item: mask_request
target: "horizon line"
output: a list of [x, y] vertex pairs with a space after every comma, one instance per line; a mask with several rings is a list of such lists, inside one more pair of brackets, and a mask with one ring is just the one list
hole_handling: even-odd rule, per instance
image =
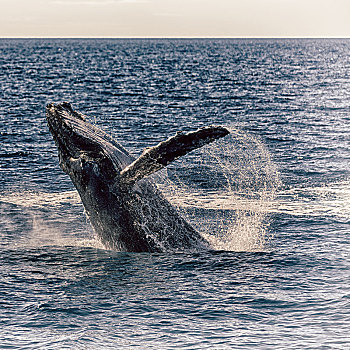
[[0, 36], [0, 39], [350, 39], [350, 36]]

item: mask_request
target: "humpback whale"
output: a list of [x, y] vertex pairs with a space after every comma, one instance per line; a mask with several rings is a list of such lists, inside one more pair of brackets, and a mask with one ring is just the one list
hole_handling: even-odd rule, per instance
[[123, 147], [104, 131], [88, 121], [86, 116], [72, 108], [71, 104], [67, 102], [56, 104], [48, 104], [46, 108], [46, 116], [48, 125], [58, 150], [59, 164], [63, 171], [69, 175], [82, 200], [86, 213], [93, 228], [106, 248], [114, 250], [138, 252], [159, 252], [172, 250], [209, 248], [209, 244], [179, 213], [176, 208], [171, 205], [153, 182], [149, 176], [178, 158], [193, 150], [229, 134], [226, 128], [219, 126], [212, 126], [204, 127], [192, 132], [186, 133], [179, 132], [175, 135], [153, 147], [145, 149], [141, 156], [136, 159]]

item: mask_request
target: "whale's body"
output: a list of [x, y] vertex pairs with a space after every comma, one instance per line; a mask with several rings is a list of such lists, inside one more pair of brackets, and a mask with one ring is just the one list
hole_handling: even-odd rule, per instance
[[204, 145], [228, 134], [228, 130], [222, 127], [215, 126], [203, 128], [191, 133], [185, 134], [179, 133], [154, 147], [145, 150], [141, 156], [136, 160], [118, 143], [106, 133], [87, 121], [81, 113], [74, 111], [69, 103], [65, 102], [57, 105], [49, 104], [46, 112], [48, 124], [58, 149], [60, 166], [69, 175], [81, 198], [87, 214], [92, 225], [104, 245], [109, 249], [140, 252], [144, 251], [153, 252], [190, 248], [209, 247], [207, 241], [188, 223], [181, 217], [176, 209], [167, 200], [147, 176], [164, 167], [172, 161], [194, 149]]

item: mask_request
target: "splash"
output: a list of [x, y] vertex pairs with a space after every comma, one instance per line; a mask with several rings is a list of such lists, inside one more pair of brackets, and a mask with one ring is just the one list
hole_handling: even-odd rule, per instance
[[48, 246], [71, 246], [82, 247], [103, 248], [102, 244], [95, 238], [88, 223], [82, 214], [83, 208], [79, 195], [76, 191], [65, 191], [57, 193], [38, 191], [22, 191], [18, 192], [5, 193], [0, 195], [0, 214], [5, 213], [4, 217], [8, 219], [6, 225], [1, 228], [10, 233], [10, 237], [16, 237], [15, 240], [8, 242], [8, 245], [18, 248], [28, 248]]
[[234, 251], [259, 251], [265, 249], [267, 241], [272, 237], [268, 232], [269, 223], [268, 214], [274, 209], [276, 192], [280, 184], [279, 175], [269, 153], [263, 143], [258, 139], [241, 130], [230, 128], [230, 135], [187, 156], [168, 168], [168, 177], [170, 181], [157, 181], [171, 203], [177, 206], [184, 216], [198, 231], [202, 233], [215, 249]]
[[297, 187], [278, 192], [277, 204], [278, 203], [274, 211], [277, 213], [281, 213], [296, 216], [304, 216], [331, 217], [347, 221], [350, 219], [350, 180], [348, 179], [342, 181], [323, 184], [321, 186], [307, 187]]
[[0, 202], [7, 203], [26, 208], [44, 208], [50, 206], [54, 207], [61, 206], [65, 204], [76, 205], [81, 203], [80, 199], [77, 191], [65, 191], [57, 193], [50, 192], [36, 191], [23, 191], [17, 192], [8, 193], [0, 195]]
[[[16, 246], [34, 247], [51, 246], [56, 246], [63, 247], [61, 246], [81, 247], [105, 249], [101, 242], [92, 235], [87, 235], [89, 230], [87, 224], [84, 231], [85, 232], [79, 232], [76, 228], [74, 233], [70, 232], [66, 232], [58, 222], [54, 222], [46, 217], [40, 216], [36, 214], [32, 214], [32, 228], [28, 235], [18, 242]], [[70, 229], [76, 226], [71, 222]]]

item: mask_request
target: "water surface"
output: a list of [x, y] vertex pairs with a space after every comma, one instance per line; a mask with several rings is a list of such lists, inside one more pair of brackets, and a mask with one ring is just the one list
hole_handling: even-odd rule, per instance
[[[349, 168], [350, 150], [348, 130], [350, 111], [350, 40], [125, 40], [15, 40], [1, 39], [0, 44], [0, 82], [2, 89], [0, 109], [0, 347], [12, 349], [146, 349], [347, 349], [350, 345], [349, 255], [350, 203]], [[85, 217], [83, 208], [67, 175], [59, 168], [56, 149], [45, 120], [46, 103], [69, 101], [136, 155], [180, 130], [187, 131], [209, 124], [219, 124], [231, 127], [236, 132], [228, 145], [199, 152], [174, 165], [170, 176], [181, 181], [174, 191], [168, 191], [169, 198], [184, 210], [197, 228], [213, 239], [213, 251], [148, 254], [106, 251], [99, 243]], [[206, 175], [211, 181], [208, 187], [202, 177]], [[227, 223], [234, 225], [234, 230], [227, 231]], [[262, 191], [264, 183], [268, 191]]]

